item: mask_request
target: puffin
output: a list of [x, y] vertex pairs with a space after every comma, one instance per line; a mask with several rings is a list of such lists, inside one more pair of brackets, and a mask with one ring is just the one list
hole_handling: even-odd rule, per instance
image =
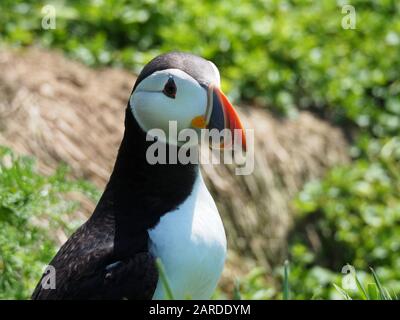
[[133, 299], [140, 300], [157, 300], [168, 299], [168, 293], [159, 274], [156, 259], [160, 259], [174, 299], [210, 299], [215, 289], [223, 269], [227, 251], [227, 242], [223, 224], [215, 203], [204, 182], [198, 163], [188, 162], [152, 163], [148, 162], [147, 150], [155, 141], [165, 145], [168, 155], [170, 149], [176, 150], [183, 147], [174, 139], [160, 140], [147, 138], [152, 129], [169, 130], [169, 121], [175, 121], [179, 130], [194, 128], [199, 132], [203, 129], [238, 130], [242, 133], [242, 146], [245, 150], [244, 129], [236, 111], [220, 88], [220, 73], [213, 62], [193, 54], [175, 51], [159, 55], [144, 66], [135, 83], [125, 111], [125, 129], [112, 173], [103, 193], [92, 215], [61, 247], [49, 264], [55, 271], [55, 286], [44, 286], [45, 272], [30, 297], [35, 300], [83, 299], [108, 300]]

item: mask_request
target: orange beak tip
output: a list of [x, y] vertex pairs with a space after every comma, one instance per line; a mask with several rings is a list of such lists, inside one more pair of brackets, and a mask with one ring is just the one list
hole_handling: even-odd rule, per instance
[[232, 132], [232, 133], [234, 137], [235, 130], [240, 130], [241, 138], [241, 143], [243, 151], [247, 151], [247, 145], [245, 131], [244, 127], [241, 122], [240, 118], [237, 112], [233, 106], [229, 101], [227, 97], [223, 94], [223, 92], [219, 90], [219, 94], [221, 98], [223, 104], [227, 115], [227, 119], [229, 128]]

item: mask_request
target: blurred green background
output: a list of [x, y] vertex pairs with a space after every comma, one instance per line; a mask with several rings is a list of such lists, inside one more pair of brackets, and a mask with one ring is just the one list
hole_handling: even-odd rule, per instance
[[[321, 298], [326, 299], [342, 297], [332, 283], [340, 284], [342, 266], [348, 263], [356, 267], [362, 283], [372, 281], [368, 267], [374, 267], [385, 287], [392, 293], [400, 293], [400, 15], [400, 2], [394, 0], [342, 1], [269, 0], [195, 1], [183, 0], [159, 1], [153, 0], [131, 1], [106, 0], [74, 1], [38, 1], [2, 0], [0, 7], [0, 46], [20, 46], [39, 45], [47, 48], [59, 48], [69, 56], [93, 67], [107, 65], [124, 68], [139, 72], [143, 65], [159, 53], [171, 50], [190, 51], [214, 61], [223, 72], [223, 88], [233, 100], [265, 108], [282, 117], [295, 117], [300, 110], [308, 110], [341, 128], [351, 142], [352, 163], [346, 166], [334, 168], [321, 180], [308, 183], [294, 201], [297, 217], [296, 231], [289, 240], [290, 280], [291, 297], [299, 299]], [[13, 156], [11, 150], [3, 149], [0, 155], [0, 298], [27, 298], [40, 273], [41, 262], [47, 262], [56, 249], [44, 234], [50, 227], [26, 222], [45, 214], [70, 213], [74, 205], [63, 198], [64, 193], [73, 189], [96, 198], [96, 192], [83, 182], [65, 182], [63, 170], [50, 177], [39, 176], [31, 161]], [[269, 283], [262, 270], [257, 268], [237, 285], [236, 294], [244, 298], [282, 298], [281, 286]], [[57, 29], [44, 33], [40, 23], [43, 16], [42, 9], [45, 4], [54, 4], [57, 14]], [[343, 29], [342, 6], [348, 3], [356, 8], [356, 29]], [[316, 248], [304, 234], [311, 228], [322, 242]], [[65, 225], [59, 217], [53, 221], [59, 227], [74, 229], [76, 224]], [[283, 272], [280, 268], [272, 275], [281, 281]], [[355, 298], [363, 297], [356, 291], [350, 294]], [[219, 292], [215, 297], [223, 297], [230, 294]], [[37, 192], [45, 185], [47, 192]]]

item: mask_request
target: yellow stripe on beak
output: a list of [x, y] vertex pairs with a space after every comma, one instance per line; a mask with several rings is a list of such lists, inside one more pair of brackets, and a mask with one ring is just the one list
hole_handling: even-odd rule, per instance
[[204, 116], [200, 115], [201, 116], [197, 116], [191, 120], [191, 125], [193, 128], [202, 129], [206, 128], [206, 118], [205, 120]]

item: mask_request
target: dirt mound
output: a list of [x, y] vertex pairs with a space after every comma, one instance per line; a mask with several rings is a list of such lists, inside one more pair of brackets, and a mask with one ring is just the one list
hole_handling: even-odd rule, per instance
[[[126, 71], [115, 69], [93, 70], [67, 59], [58, 53], [44, 51], [32, 48], [24, 51], [4, 50], [0, 52], [0, 144], [9, 146], [21, 154], [35, 155], [39, 160], [39, 167], [45, 172], [51, 171], [61, 162], [68, 163], [75, 176], [88, 179], [102, 188], [109, 177], [123, 132], [124, 109], [135, 79], [134, 75]], [[255, 129], [255, 172], [248, 176], [235, 176], [232, 167], [220, 165], [204, 168], [205, 178], [223, 216], [231, 248], [247, 255], [257, 257], [259, 261], [267, 265], [278, 262], [285, 249], [285, 240], [292, 221], [290, 202], [305, 182], [323, 175], [327, 168], [347, 161], [347, 143], [339, 130], [307, 113], [301, 113], [296, 120], [278, 120], [263, 110], [241, 107], [240, 111], [245, 127]], [[87, 214], [94, 207], [86, 204]]]

